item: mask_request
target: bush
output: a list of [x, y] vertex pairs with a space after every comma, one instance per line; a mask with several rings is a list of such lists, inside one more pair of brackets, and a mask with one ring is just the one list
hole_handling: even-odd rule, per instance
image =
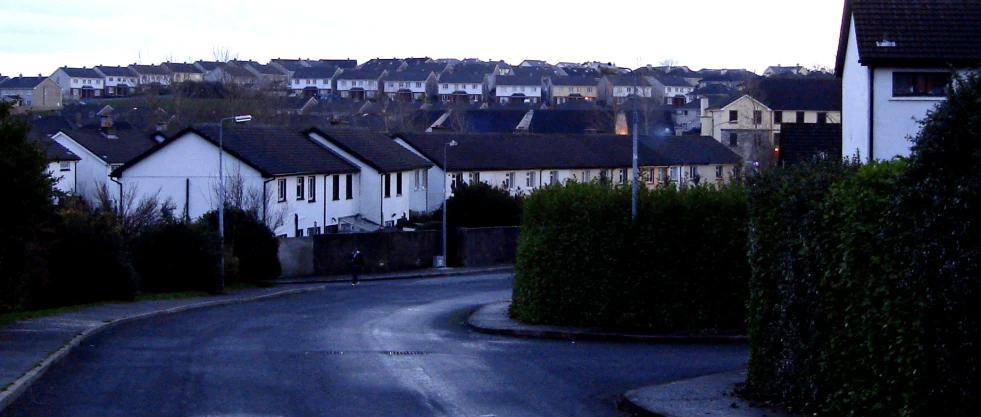
[[[255, 213], [228, 206], [225, 210], [224, 228], [226, 259], [226, 284], [238, 282], [256, 284], [277, 278], [282, 274], [278, 256], [278, 241], [274, 234], [258, 217]], [[197, 223], [210, 231], [217, 230], [218, 224], [217, 210], [204, 214]], [[218, 232], [214, 232], [216, 240]]]
[[112, 300], [132, 300], [138, 288], [135, 271], [132, 266], [126, 242], [120, 229], [121, 223], [114, 213], [90, 206], [80, 198], [64, 198], [59, 208], [60, 222], [55, 229], [56, 239], [49, 263], [51, 279], [38, 294], [32, 307], [45, 308]]
[[206, 230], [202, 226], [181, 222], [167, 221], [144, 233], [135, 241], [133, 252], [134, 264], [139, 275], [141, 291], [148, 292], [213, 291], [218, 278], [217, 266], [219, 261], [216, 234]]
[[[520, 197], [514, 197], [506, 190], [494, 187], [482, 182], [471, 184], [462, 182], [453, 190], [453, 194], [447, 201], [447, 224], [453, 229], [460, 227], [471, 228], [482, 227], [515, 226], [521, 223], [522, 206]], [[442, 215], [441, 210], [437, 210], [435, 214]]]
[[521, 321], [538, 324], [596, 326], [666, 331], [680, 329], [740, 329], [744, 327], [747, 278], [745, 227], [745, 198], [741, 187], [733, 186], [717, 190], [709, 187], [641, 189], [638, 194], [638, 216], [635, 224], [630, 217], [631, 191], [628, 187], [613, 188], [601, 181], [585, 184], [569, 182], [565, 185], [545, 187], [526, 198], [516, 263], [511, 315]]

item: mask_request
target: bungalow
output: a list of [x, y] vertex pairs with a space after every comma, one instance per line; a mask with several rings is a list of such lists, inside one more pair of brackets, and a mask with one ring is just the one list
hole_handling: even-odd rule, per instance
[[[394, 135], [394, 141], [431, 162], [433, 166], [419, 180], [428, 179], [429, 185], [413, 190], [412, 207], [418, 211], [433, 211], [441, 206], [444, 195], [451, 195], [456, 184], [481, 182], [507, 191], [514, 195], [526, 194], [541, 187], [566, 181], [588, 181], [603, 179], [616, 183], [628, 183], [632, 177], [632, 140], [627, 136], [590, 134], [586, 135], [436, 134], [405, 134]], [[647, 187], [655, 187], [663, 183], [687, 184], [725, 183], [732, 177], [740, 160], [738, 156], [711, 138], [645, 137], [638, 139], [638, 177]]]
[[846, 1], [844, 6], [835, 69], [836, 76], [842, 80], [842, 150], [845, 155], [859, 154], [863, 159], [889, 159], [896, 155], [909, 155], [911, 143], [906, 138], [918, 134], [921, 120], [939, 103], [945, 100], [953, 69], [976, 68], [981, 60], [981, 2], [930, 0], [903, 2], [880, 0]]
[[304, 133], [309, 137], [358, 167], [360, 171], [358, 210], [358, 218], [345, 218], [345, 222], [358, 225], [363, 228], [393, 227], [399, 219], [408, 220], [411, 210], [409, 181], [417, 171], [429, 169], [433, 164], [392, 142], [391, 138], [383, 134], [348, 130], [324, 130], [313, 128]]
[[105, 97], [125, 97], [134, 93], [139, 83], [139, 79], [140, 75], [131, 68], [119, 66], [112, 67], [108, 66], [97, 66], [93, 68], [105, 79]]
[[58, 69], [49, 77], [62, 88], [62, 93], [64, 98], [77, 100], [87, 98], [100, 97], [104, 96], [104, 86], [105, 78], [93, 68], [79, 68], [63, 67]]
[[390, 71], [385, 70], [361, 69], [348, 69], [335, 76], [335, 83], [334, 90], [339, 97], [357, 100], [373, 100], [380, 96], [382, 92], [381, 84]]
[[152, 196], [173, 202], [184, 218], [193, 219], [217, 208], [220, 192], [218, 169], [220, 146], [225, 150], [222, 161], [225, 178], [224, 184], [226, 203], [258, 212], [267, 225], [279, 236], [293, 237], [343, 231], [338, 225], [338, 219], [356, 216], [359, 196], [357, 185], [360, 181], [358, 168], [300, 133], [278, 126], [232, 125], [205, 124], [187, 128], [141, 154], [111, 173], [120, 188], [132, 190], [139, 196]]

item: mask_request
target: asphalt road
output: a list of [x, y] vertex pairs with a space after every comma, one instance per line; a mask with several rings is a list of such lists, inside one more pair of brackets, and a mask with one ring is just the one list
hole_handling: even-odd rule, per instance
[[748, 347], [737, 345], [663, 345], [519, 339], [475, 333], [466, 329], [466, 316], [478, 306], [510, 298], [511, 274], [498, 274], [408, 281], [364, 282], [355, 288], [347, 284], [329, 284], [326, 291], [163, 316], [118, 326], [86, 341], [2, 413], [0, 417], [27, 416], [216, 416], [297, 416], [623, 416], [614, 403], [629, 389], [745, 367]]

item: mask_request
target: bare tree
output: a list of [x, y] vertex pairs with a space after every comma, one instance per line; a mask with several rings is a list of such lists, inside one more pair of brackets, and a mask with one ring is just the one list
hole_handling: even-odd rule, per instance
[[[248, 183], [239, 170], [226, 175], [225, 182], [225, 206], [240, 209], [265, 223], [273, 231], [284, 225], [290, 211], [288, 201], [281, 204], [274, 204], [272, 192], [266, 192], [262, 186]], [[213, 206], [217, 208], [220, 194], [221, 186], [216, 180], [212, 188], [214, 199]]]

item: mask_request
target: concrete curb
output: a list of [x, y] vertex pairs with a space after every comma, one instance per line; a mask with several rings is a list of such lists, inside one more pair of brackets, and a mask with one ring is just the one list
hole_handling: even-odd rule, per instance
[[598, 329], [528, 325], [515, 323], [506, 327], [497, 327], [479, 323], [479, 320], [474, 320], [475, 316], [490, 314], [491, 310], [499, 310], [502, 305], [509, 305], [510, 301], [486, 304], [473, 312], [468, 317], [467, 323], [470, 328], [480, 333], [519, 337], [582, 341], [636, 342], [645, 343], [678, 344], [700, 343], [723, 344], [742, 344], [748, 342], [748, 338], [744, 336], [715, 336], [663, 335], [618, 333]]
[[111, 328], [121, 324], [158, 316], [173, 314], [185, 311], [227, 305], [238, 304], [272, 298], [309, 292], [325, 290], [323, 287], [314, 287], [279, 291], [274, 293], [244, 298], [208, 301], [135, 315], [116, 319], [96, 326], [77, 334], [61, 348], [51, 354], [29, 371], [16, 380], [0, 392], [0, 411], [2, 411], [17, 399], [35, 382], [44, 375], [46, 371], [63, 359], [76, 347], [89, 338]]

